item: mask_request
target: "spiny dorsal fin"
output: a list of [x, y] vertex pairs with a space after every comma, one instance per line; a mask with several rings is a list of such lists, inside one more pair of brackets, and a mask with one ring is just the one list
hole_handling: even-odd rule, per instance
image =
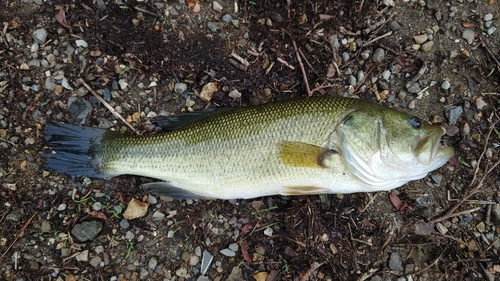
[[332, 157], [338, 154], [336, 151], [318, 146], [300, 142], [294, 142], [284, 141], [279, 144], [280, 149], [280, 153], [279, 157], [283, 164], [294, 167], [319, 168], [324, 168], [329, 166], [332, 161]]

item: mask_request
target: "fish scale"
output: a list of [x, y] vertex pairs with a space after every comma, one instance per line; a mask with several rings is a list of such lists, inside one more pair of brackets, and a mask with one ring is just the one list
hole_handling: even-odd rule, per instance
[[[436, 147], [443, 133], [441, 127], [424, 124], [418, 128], [412, 127], [410, 120], [416, 117], [374, 103], [361, 100], [335, 97], [317, 97], [299, 99], [213, 113], [204, 118], [167, 133], [158, 135], [133, 137], [86, 127], [94, 136], [88, 148], [91, 161], [83, 158], [73, 166], [86, 168], [65, 168], [58, 164], [64, 161], [56, 153], [61, 151], [63, 158], [73, 151], [60, 144], [64, 133], [85, 144], [85, 137], [79, 130], [71, 125], [48, 125], [46, 138], [55, 153], [47, 154], [47, 168], [64, 173], [105, 178], [125, 174], [130, 174], [160, 179], [165, 182], [145, 184], [153, 192], [178, 198], [249, 198], [277, 194], [347, 193], [390, 189], [405, 182], [425, 176], [427, 172], [443, 165], [453, 152], [452, 148], [439, 150], [437, 155], [424, 151], [433, 161], [424, 165], [418, 164], [412, 146], [423, 140], [432, 142], [431, 147]], [[386, 162], [418, 166], [418, 174], [412, 175], [408, 171], [416, 167], [405, 167], [410, 176], [400, 179], [398, 167], [384, 167]], [[388, 149], [397, 159], [384, 160], [382, 153], [376, 153]], [[372, 183], [373, 175], [364, 175], [372, 170], [381, 172], [381, 176]], [[385, 178], [393, 169], [395, 179]], [[370, 163], [380, 166], [362, 170]], [[376, 140], [374, 132], [387, 139]], [[385, 142], [391, 147], [380, 147]]]

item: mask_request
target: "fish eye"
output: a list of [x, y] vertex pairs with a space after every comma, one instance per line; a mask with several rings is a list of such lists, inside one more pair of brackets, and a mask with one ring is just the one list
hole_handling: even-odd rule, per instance
[[421, 122], [419, 118], [413, 116], [409, 118], [409, 121], [410, 125], [414, 127], [415, 128], [419, 128], [421, 126]]

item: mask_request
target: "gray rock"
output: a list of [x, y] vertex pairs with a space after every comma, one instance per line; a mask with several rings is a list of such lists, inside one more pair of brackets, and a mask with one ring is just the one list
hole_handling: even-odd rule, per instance
[[352, 75], [351, 74], [348, 78], [348, 81], [349, 85], [355, 86], [357, 83], [357, 82], [356, 78]]
[[176, 94], [180, 94], [186, 91], [187, 89], [187, 85], [184, 83], [179, 82], [174, 85], [174, 91]]
[[350, 58], [350, 54], [348, 52], [344, 52], [343, 51], [342, 56], [343, 61], [348, 61]]
[[35, 30], [32, 34], [32, 36], [36, 43], [40, 44], [44, 44], [46, 42], [48, 33], [47, 34], [47, 30], [43, 28]]
[[379, 62], [383, 60], [385, 56], [385, 52], [383, 48], [377, 48], [373, 54], [372, 57], [372, 61], [375, 62]]
[[8, 220], [16, 221], [16, 222], [20, 220], [21, 216], [21, 214], [19, 213], [9, 213], [5, 218]]
[[401, 25], [395, 20], [394, 20], [390, 22], [389, 25], [389, 26], [392, 31], [396, 31], [400, 29], [401, 29]]
[[49, 221], [45, 220], [44, 220], [41, 225], [41, 231], [45, 233], [47, 233], [51, 231], [51, 226]]
[[445, 109], [445, 115], [448, 121], [449, 126], [454, 125], [454, 124], [463, 112], [463, 108], [460, 106], [450, 106], [446, 108]]
[[371, 278], [370, 281], [383, 281], [383, 279], [382, 278], [378, 276], [375, 276]]
[[414, 83], [414, 84], [410, 86], [407, 90], [408, 92], [413, 93], [415, 94], [420, 92], [421, 91], [421, 87], [420, 87], [419, 83]]
[[79, 47], [86, 48], [88, 47], [88, 43], [84, 40], [83, 39], [79, 39], [75, 41], [76, 46]]
[[51, 77], [47, 77], [45, 81], [44, 88], [50, 91], [54, 90], [56, 86], [56, 81], [53, 77], [49, 76]]
[[484, 15], [483, 19], [485, 22], [490, 21], [493, 19], [493, 15], [491, 13], [487, 13], [489, 14]]
[[446, 80], [442, 82], [441, 88], [444, 90], [448, 90], [451, 86], [450, 82]]
[[89, 262], [91, 266], [92, 265], [94, 267], [98, 267], [102, 260], [99, 256], [95, 256], [91, 258]]
[[102, 223], [98, 221], [89, 221], [78, 224], [76, 224], [71, 231], [72, 234], [81, 242], [91, 241], [91, 240], [95, 239], [101, 230], [102, 228]]
[[338, 49], [340, 48], [340, 44], [338, 38], [338, 36], [336, 35], [332, 35], [329, 37], [329, 41], [332, 43], [333, 47], [333, 48]]
[[491, 27], [487, 29], [487, 34], [490, 35], [491, 35], [495, 32], [496, 28], [495, 27]]
[[223, 8], [218, 2], [214, 1], [213, 0], [213, 4], [212, 6], [213, 10], [220, 12], [224, 9]]
[[229, 257], [233, 257], [235, 256], [235, 252], [230, 249], [226, 248], [221, 250], [220, 249], [220, 253], [224, 255], [225, 256]]
[[383, 0], [383, 5], [388, 6], [395, 6], [395, 4], [394, 0]]
[[147, 269], [143, 268], [140, 269], [139, 278], [142, 280], [146, 279], [149, 275], [149, 271]]
[[69, 114], [74, 124], [85, 125], [87, 125], [89, 119], [92, 111], [93, 110], [92, 106], [89, 101], [86, 100], [81, 98], [75, 97], [70, 97], [69, 96], [67, 105]]
[[228, 22], [228, 23], [233, 21], [233, 17], [229, 14], [225, 14], [222, 18], [222, 21], [227, 22]]
[[389, 81], [391, 75], [391, 71], [389, 70], [385, 70], [382, 74], [382, 78], [387, 81]]
[[200, 269], [201, 275], [205, 275], [213, 259], [213, 255], [211, 255], [208, 251], [204, 250], [203, 253], [201, 267]]
[[429, 41], [425, 43], [421, 46], [421, 51], [425, 52], [429, 52], [432, 48], [434, 44], [434, 41]]
[[493, 221], [494, 222], [496, 223], [497, 227], [500, 227], [500, 203], [496, 203], [498, 204], [493, 205], [491, 209], [491, 213]]
[[158, 263], [158, 261], [155, 257], [151, 257], [151, 258], [148, 263], [148, 268], [151, 270], [155, 270]]
[[473, 30], [469, 29], [465, 29], [467, 30], [464, 30], [462, 34], [462, 38], [466, 40], [469, 43], [467, 44], [472, 44], [474, 40], [474, 35], [475, 35]]
[[208, 28], [213, 32], [217, 32], [218, 28], [219, 30], [219, 25], [215, 22], [208, 22], [207, 24], [207, 28]]
[[396, 252], [392, 252], [390, 255], [388, 266], [393, 270], [399, 271], [403, 271], [404, 270], [401, 259], [398, 253]]

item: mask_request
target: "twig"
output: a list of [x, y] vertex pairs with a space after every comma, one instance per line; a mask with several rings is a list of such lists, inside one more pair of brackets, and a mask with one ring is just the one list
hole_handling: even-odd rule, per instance
[[500, 63], [496, 58], [488, 46], [483, 38], [481, 37], [480, 39], [482, 44], [487, 51], [488, 53], [496, 63], [497, 64], [497, 68], [500, 72]]
[[[500, 159], [489, 169], [487, 170], [485, 174], [476, 186], [456, 204], [450, 209], [445, 217], [450, 214], [454, 212], [465, 202], [473, 195], [476, 194], [483, 184], [488, 175], [500, 164]], [[485, 144], [482, 152], [477, 162], [476, 168], [474, 172], [474, 176], [469, 185], [471, 187], [476, 180], [479, 169], [483, 158], [488, 146], [490, 136], [495, 127], [499, 120], [493, 123], [489, 130], [485, 140]], [[440, 221], [436, 219], [435, 221]]]
[[138, 11], [149, 14], [150, 15], [157, 17], [161, 17], [161, 15], [151, 12], [139, 7], [135, 6], [134, 5], [134, 9], [136, 9]]
[[392, 31], [390, 31], [386, 33], [373, 39], [369, 41], [362, 45], [365, 47], [368, 46], [373, 43], [385, 37], [392, 35]]
[[306, 87], [307, 93], [309, 97], [313, 94], [312, 93], [310, 89], [306, 73], [304, 67], [304, 66], [300, 57], [300, 55], [295, 41], [293, 40], [292, 42], [295, 50], [297, 59], [299, 63], [300, 68], [302, 73], [304, 82]]
[[406, 87], [407, 89], [419, 80], [423, 74], [427, 71], [427, 62], [424, 62], [424, 63], [417, 73], [406, 85]]
[[13, 246], [16, 242], [21, 236], [22, 234], [34, 218], [38, 213], [38, 209], [28, 220], [18, 232], [14, 239], [7, 249], [5, 251], [0, 258], [1, 261], [4, 257]]
[[361, 213], [365, 213], [363, 212], [368, 208], [369, 204], [370, 206], [378, 195], [380, 193], [378, 192], [376, 193], [374, 194], [376, 195], [373, 195], [369, 202], [368, 202], [361, 212]]
[[136, 129], [129, 123], [117, 112], [96, 92], [81, 78], [80, 77], [80, 82], [105, 106], [112, 114], [123, 122], [134, 132], [136, 132]]
[[314, 272], [315, 271], [324, 264], [326, 263], [324, 262], [320, 263], [316, 262], [314, 262], [311, 266], [305, 273], [301, 274], [299, 280], [301, 281], [305, 281], [309, 279], [309, 278]]
[[477, 211], [481, 209], [480, 207], [476, 207], [474, 208], [456, 213], [447, 214], [447, 215], [440, 217], [428, 223], [431, 224], [433, 224], [432, 225], [436, 223], [453, 217], [457, 217], [465, 214], [469, 214], [473, 212]]
[[412, 274], [417, 276], [422, 273], [428, 270], [434, 266], [437, 265], [438, 262], [445, 252], [446, 251], [443, 251], [438, 258], [437, 258], [428, 266], [416, 272], [412, 273]]
[[293, 70], [295, 69], [295, 67], [291, 65], [286, 61], [283, 59], [279, 57], [276, 59], [284, 65]]
[[12, 142], [6, 139], [0, 137], [0, 141], [6, 142], [14, 146], [15, 146], [15, 143]]

